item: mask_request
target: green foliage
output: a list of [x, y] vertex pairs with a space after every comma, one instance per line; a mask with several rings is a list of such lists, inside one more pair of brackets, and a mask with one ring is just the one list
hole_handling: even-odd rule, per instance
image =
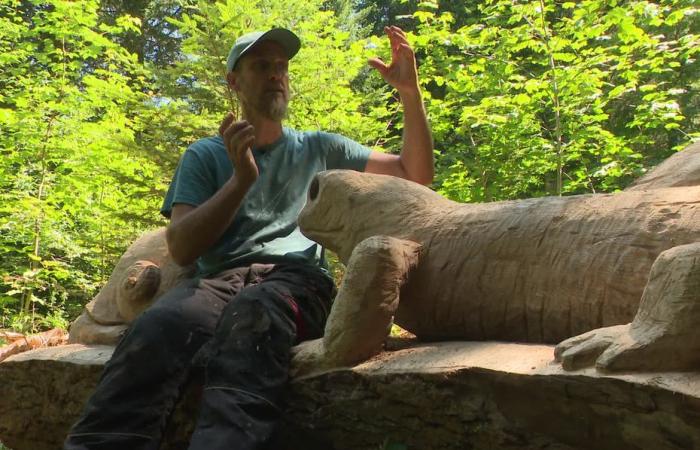
[[0, 297], [1, 325], [34, 332], [37, 327], [66, 325], [66, 311], [72, 316], [108, 275], [114, 262], [129, 241], [155, 220], [154, 201], [159, 195], [154, 191], [161, 186], [154, 163], [134, 155], [134, 121], [126, 112], [144, 101], [139, 90], [142, 74], [133, 56], [103, 36], [130, 29], [130, 21], [121, 21], [122, 25], [108, 26], [97, 21], [98, 1], [69, 2], [51, 1], [4, 5], [0, 11], [2, 51], [0, 113], [0, 187], [0, 251], [2, 255]]
[[698, 71], [698, 11], [688, 1], [628, 2], [623, 6], [614, 1], [591, 0], [578, 2], [510, 1], [481, 1], [474, 16], [457, 22], [453, 13], [436, 11], [432, 5], [424, 4], [413, 14], [418, 24], [414, 40], [422, 61], [422, 80], [430, 96], [428, 106], [438, 147], [439, 191], [462, 201], [484, 201], [551, 194], [611, 191], [619, 189], [698, 135], [696, 129], [697, 107], [689, 112], [688, 85]]

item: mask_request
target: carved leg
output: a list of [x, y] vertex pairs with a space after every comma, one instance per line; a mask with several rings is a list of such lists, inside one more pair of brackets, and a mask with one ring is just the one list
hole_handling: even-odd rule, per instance
[[700, 242], [672, 248], [660, 254], [651, 269], [649, 280], [643, 294], [638, 312], [631, 324], [622, 325], [598, 329], [563, 341], [555, 348], [555, 359], [561, 362], [565, 370], [574, 370], [595, 364], [596, 368], [602, 371], [644, 370], [649, 371], [698, 369], [700, 365]]
[[380, 352], [390, 329], [392, 318], [398, 305], [400, 289], [406, 279], [408, 273], [417, 263], [419, 258], [420, 244], [410, 241], [384, 236], [374, 236], [366, 239], [356, 246], [349, 260], [345, 276], [327, 321], [323, 338], [302, 343], [293, 349], [292, 375], [297, 376], [316, 371], [357, 364]]

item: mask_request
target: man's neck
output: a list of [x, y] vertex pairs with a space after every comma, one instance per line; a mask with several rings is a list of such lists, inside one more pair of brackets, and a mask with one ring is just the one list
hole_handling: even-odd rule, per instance
[[256, 115], [244, 114], [244, 119], [248, 121], [254, 128], [255, 138], [254, 147], [257, 148], [271, 144], [278, 140], [282, 135], [283, 131], [281, 121], [275, 121]]

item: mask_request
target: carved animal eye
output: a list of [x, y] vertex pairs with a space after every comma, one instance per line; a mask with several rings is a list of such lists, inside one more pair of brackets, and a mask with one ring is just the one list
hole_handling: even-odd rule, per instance
[[309, 198], [311, 201], [315, 200], [318, 195], [319, 191], [319, 182], [317, 177], [314, 177], [309, 189]]

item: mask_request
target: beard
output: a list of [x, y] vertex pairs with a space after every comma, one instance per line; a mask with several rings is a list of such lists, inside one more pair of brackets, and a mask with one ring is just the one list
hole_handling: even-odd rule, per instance
[[254, 103], [256, 112], [261, 116], [274, 121], [281, 121], [287, 117], [288, 105], [288, 98], [287, 94], [269, 94], [265, 93], [259, 97], [257, 102]]

